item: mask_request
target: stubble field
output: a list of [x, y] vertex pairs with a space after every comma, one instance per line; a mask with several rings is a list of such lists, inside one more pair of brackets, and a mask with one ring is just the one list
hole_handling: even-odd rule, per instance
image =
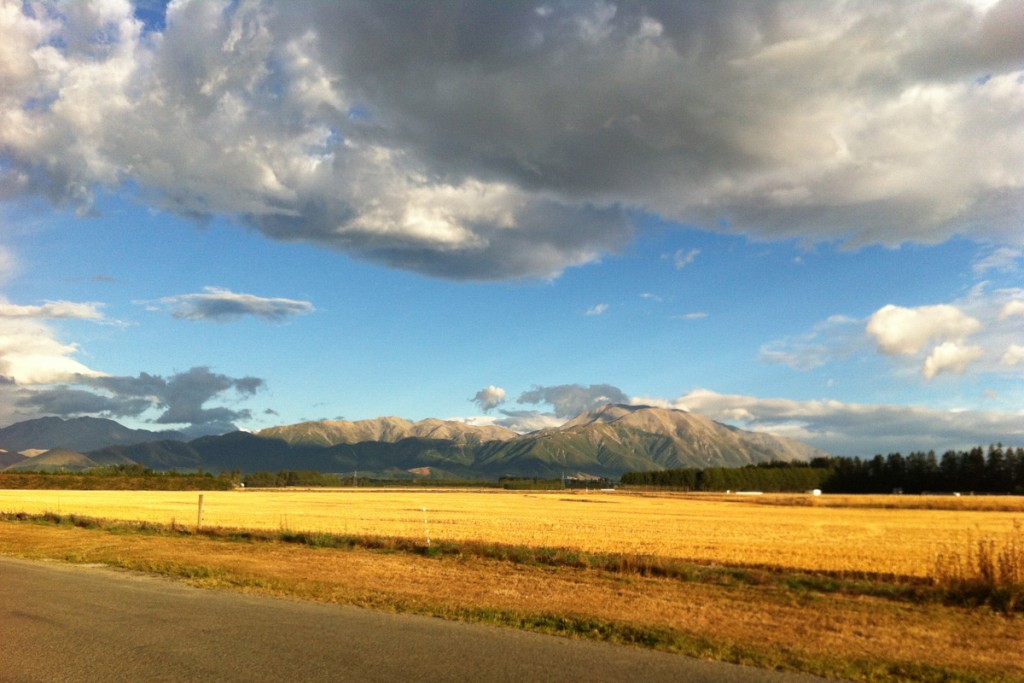
[[[795, 496], [699, 496], [568, 491], [536, 492], [342, 489], [338, 490], [246, 490], [203, 493], [203, 526], [214, 527], [396, 537], [422, 542], [467, 541], [573, 549], [587, 552], [650, 556], [741, 566], [927, 578], [936, 570], [936, 556], [966, 549], [980, 539], [1012, 538], [1024, 513], [1024, 498], [935, 498], [886, 496], [846, 498]], [[198, 522], [198, 494], [184, 491], [0, 491], [0, 512], [54, 513], [192, 526]]]

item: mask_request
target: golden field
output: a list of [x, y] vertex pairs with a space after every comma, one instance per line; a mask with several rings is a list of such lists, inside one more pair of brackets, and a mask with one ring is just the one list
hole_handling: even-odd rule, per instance
[[[204, 491], [204, 526], [268, 530], [263, 539], [146, 530], [119, 525], [69, 524], [68, 515], [195, 526], [199, 492], [0, 491], [0, 512], [61, 513], [59, 524], [11, 517], [0, 522], [0, 556], [97, 564], [165, 575], [200, 586], [423, 614], [623, 643], [774, 669], [803, 671], [841, 680], [988, 683], [1024, 682], [1024, 620], [1018, 611], [995, 609], [992, 602], [966, 604], [953, 592], [918, 582], [827, 579], [820, 584], [796, 573], [731, 570], [737, 565], [935, 577], [937, 553], [960, 553], [983, 539], [1006, 540], [1016, 567], [1023, 567], [1024, 498], [929, 498], [914, 496], [759, 496], [693, 495], [641, 492], [539, 492], [339, 489]], [[703, 560], [728, 566], [680, 576], [631, 571], [645, 564], [604, 565], [522, 561], [484, 552], [422, 553], [428, 535], [432, 542], [468, 540]], [[314, 541], [284, 542], [281, 530], [412, 538], [417, 547], [355, 543], [325, 547]]]
[[[204, 493], [203, 526], [401, 537], [424, 541], [477, 541], [576, 549], [590, 552], [647, 555], [730, 564], [844, 572], [865, 572], [924, 577], [934, 572], [937, 553], [963, 549], [977, 539], [1008, 537], [1024, 517], [1024, 498], [978, 499], [926, 499], [915, 496], [838, 497], [774, 496], [695, 496], [620, 492], [338, 489], [334, 490], [243, 490]], [[0, 512], [55, 513], [195, 526], [199, 493], [193, 492], [0, 490]]]

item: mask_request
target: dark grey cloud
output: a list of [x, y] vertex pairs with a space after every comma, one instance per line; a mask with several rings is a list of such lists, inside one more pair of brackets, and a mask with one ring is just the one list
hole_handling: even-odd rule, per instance
[[[937, 104], [966, 115], [966, 126], [993, 124], [987, 133], [962, 130], [987, 146], [990, 131], [1015, 129], [1010, 117], [981, 111], [975, 98], [1021, 98], [1020, 81], [1001, 94], [967, 86], [986, 76], [1019, 74], [1024, 65], [1024, 28], [1006, 19], [1024, 12], [1021, 2], [1004, 2], [985, 13], [966, 3], [946, 3], [940, 13], [930, 3], [884, 2], [878, 12], [833, 2], [673, 2], [529, 4], [459, 3], [411, 8], [368, 1], [321, 9], [321, 21], [339, 31], [341, 39], [322, 45], [324, 59], [345, 76], [351, 92], [370, 105], [371, 125], [353, 132], [370, 135], [383, 128], [445, 175], [498, 179], [524, 189], [607, 206], [617, 202], [711, 227], [720, 220], [761, 234], [890, 243], [911, 239], [938, 241], [955, 231], [984, 230], [967, 219], [970, 214], [985, 214], [991, 229], [1010, 239], [1022, 199], [1020, 186], [1007, 175], [993, 184], [965, 177], [953, 158], [974, 154], [955, 144], [939, 172], [959, 179], [958, 196], [971, 206], [965, 211], [922, 185], [908, 187], [896, 176], [936, 150], [934, 134], [960, 126], [923, 118]], [[872, 160], [884, 176], [868, 176], [861, 165]], [[1012, 174], [1013, 157], [1001, 155], [1000, 168]], [[910, 138], [889, 139], [894, 125]]]
[[248, 410], [233, 410], [225, 407], [203, 408], [204, 404], [215, 397], [232, 390], [243, 396], [252, 395], [264, 385], [263, 380], [251, 377], [237, 379], [213, 372], [204, 367], [196, 367], [184, 373], [176, 374], [167, 380], [165, 393], [160, 402], [167, 410], [155, 421], [165, 424], [188, 424], [227, 423], [237, 420], [249, 420], [252, 413]]
[[[250, 215], [246, 218], [271, 237], [288, 241], [299, 239], [327, 245], [371, 262], [442, 278], [478, 281], [553, 277], [568, 267], [593, 262], [604, 255], [620, 253], [633, 237], [634, 229], [626, 211], [619, 207], [580, 206], [525, 195], [502, 188], [492, 193], [492, 188], [472, 184], [465, 188], [438, 188], [436, 192], [424, 191], [417, 195], [415, 205], [404, 206], [405, 197], [385, 195], [382, 201], [394, 204], [357, 219], [351, 208], [336, 198], [326, 207], [322, 198], [312, 199], [295, 214]], [[437, 214], [437, 219], [418, 226], [406, 224], [408, 213]], [[451, 195], [461, 195], [457, 204], [445, 205]], [[465, 220], [458, 217], [463, 213], [468, 214]], [[479, 202], [477, 209], [468, 206]]]
[[[20, 386], [12, 382], [0, 382], [0, 423], [18, 421], [46, 415], [66, 417], [92, 415], [116, 418], [134, 418], [166, 425], [179, 425], [190, 437], [235, 431], [237, 422], [251, 420], [251, 410], [228, 407], [223, 403], [236, 403], [252, 396], [265, 387], [264, 380], [254, 377], [237, 378], [213, 372], [208, 367], [196, 367], [166, 377], [143, 372], [136, 376], [97, 376], [79, 375], [67, 384], [53, 384], [42, 386]], [[157, 410], [158, 415], [151, 420], [147, 414]]]
[[[959, 233], [984, 242], [1021, 244], [1024, 189], [1018, 170], [1024, 147], [1017, 115], [1024, 103], [1024, 0], [980, 4], [959, 0], [878, 0], [869, 4], [822, 0], [497, 3], [489, 0], [410, 3], [372, 1], [213, 2], [171, 3], [164, 21], [136, 22], [130, 7], [71, 12], [43, 3], [4, 13], [1, 26], [11, 57], [0, 64], [0, 117], [20, 124], [0, 127], [0, 198], [34, 194], [88, 215], [96, 188], [119, 191], [127, 185], [146, 203], [200, 220], [234, 216], [274, 239], [315, 243], [386, 265], [457, 280], [548, 277], [623, 249], [633, 237], [632, 216], [646, 213], [711, 229], [740, 231], [765, 237], [867, 243], [939, 242]], [[202, 319], [253, 314], [244, 304], [222, 300], [180, 304]]]
[[565, 419], [573, 417], [608, 403], [628, 404], [630, 400], [626, 394], [616, 387], [606, 384], [588, 385], [571, 384], [543, 387], [536, 387], [532, 390], [521, 394], [517, 400], [521, 403], [535, 404], [546, 403], [554, 407], [554, 416]]
[[251, 396], [264, 387], [264, 380], [253, 377], [234, 378], [213, 372], [208, 367], [195, 367], [189, 370], [166, 377], [141, 372], [137, 377], [123, 376], [82, 377], [78, 380], [82, 385], [109, 392], [118, 400], [135, 399], [142, 407], [135, 416], [152, 407], [163, 412], [154, 421], [160, 424], [181, 424], [209, 428], [215, 426], [217, 431], [229, 431], [235, 428], [233, 422], [252, 419], [251, 411], [247, 409], [237, 410], [222, 406], [204, 407], [210, 400], [224, 400], [232, 395], [243, 398]]
[[87, 415], [102, 415], [108, 417], [133, 417], [139, 415], [152, 406], [151, 402], [144, 398], [123, 397], [102, 395], [86, 390], [73, 388], [65, 385], [59, 385], [52, 388], [23, 392], [22, 397], [18, 402], [19, 406], [33, 409], [39, 413], [64, 417]]
[[232, 321], [248, 316], [256, 317], [272, 322], [282, 322], [292, 316], [310, 313], [315, 310], [311, 302], [284, 298], [270, 298], [242, 293], [236, 293], [226, 289], [215, 287], [205, 287], [202, 293], [186, 294], [162, 298], [148, 305], [156, 307], [166, 307], [173, 311], [173, 317], [194, 320], [206, 320], [218, 322]]

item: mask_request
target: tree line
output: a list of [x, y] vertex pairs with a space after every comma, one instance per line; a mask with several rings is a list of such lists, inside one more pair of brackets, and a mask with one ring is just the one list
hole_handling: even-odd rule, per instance
[[688, 468], [647, 472], [626, 472], [621, 480], [624, 485], [664, 487], [687, 491], [754, 490], [768, 492], [799, 492], [816, 489], [831, 493], [888, 493], [963, 492], [1024, 494], [1024, 448], [1004, 448], [1000, 443], [986, 448], [978, 447], [963, 451], [949, 450], [938, 457], [934, 451], [913, 452], [906, 456], [898, 452], [866, 459], [837, 457], [817, 458], [809, 462], [774, 462], [735, 468]]
[[829, 484], [829, 489], [835, 488], [843, 492], [858, 493], [890, 492], [899, 489], [906, 493], [941, 492], [1014, 493], [1024, 495], [1024, 448], [1005, 448], [1000, 444], [984, 448], [976, 447], [966, 451], [947, 451], [939, 458], [934, 451], [909, 453], [906, 457], [897, 452], [883, 456], [879, 454], [868, 460], [837, 458], [834, 465], [835, 473]]
[[704, 491], [708, 492], [727, 491], [799, 492], [823, 488], [824, 483], [833, 475], [834, 469], [828, 464], [816, 461], [815, 463], [795, 463], [776, 462], [733, 468], [687, 468], [624, 473], [621, 478], [622, 485], [661, 487], [684, 491]]
[[138, 464], [99, 467], [81, 472], [0, 472], [0, 489], [96, 490], [149, 490], [182, 491], [231, 490], [233, 482], [225, 475], [215, 476], [205, 473], [155, 472]]

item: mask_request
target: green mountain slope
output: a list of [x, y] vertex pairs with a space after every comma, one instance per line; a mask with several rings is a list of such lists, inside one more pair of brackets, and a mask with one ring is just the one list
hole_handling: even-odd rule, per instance
[[197, 470], [203, 468], [203, 457], [189, 444], [181, 441], [163, 440], [123, 446], [111, 446], [88, 453], [92, 459], [105, 461], [115, 458], [123, 459], [122, 465], [136, 463], [157, 471], [176, 470]]

